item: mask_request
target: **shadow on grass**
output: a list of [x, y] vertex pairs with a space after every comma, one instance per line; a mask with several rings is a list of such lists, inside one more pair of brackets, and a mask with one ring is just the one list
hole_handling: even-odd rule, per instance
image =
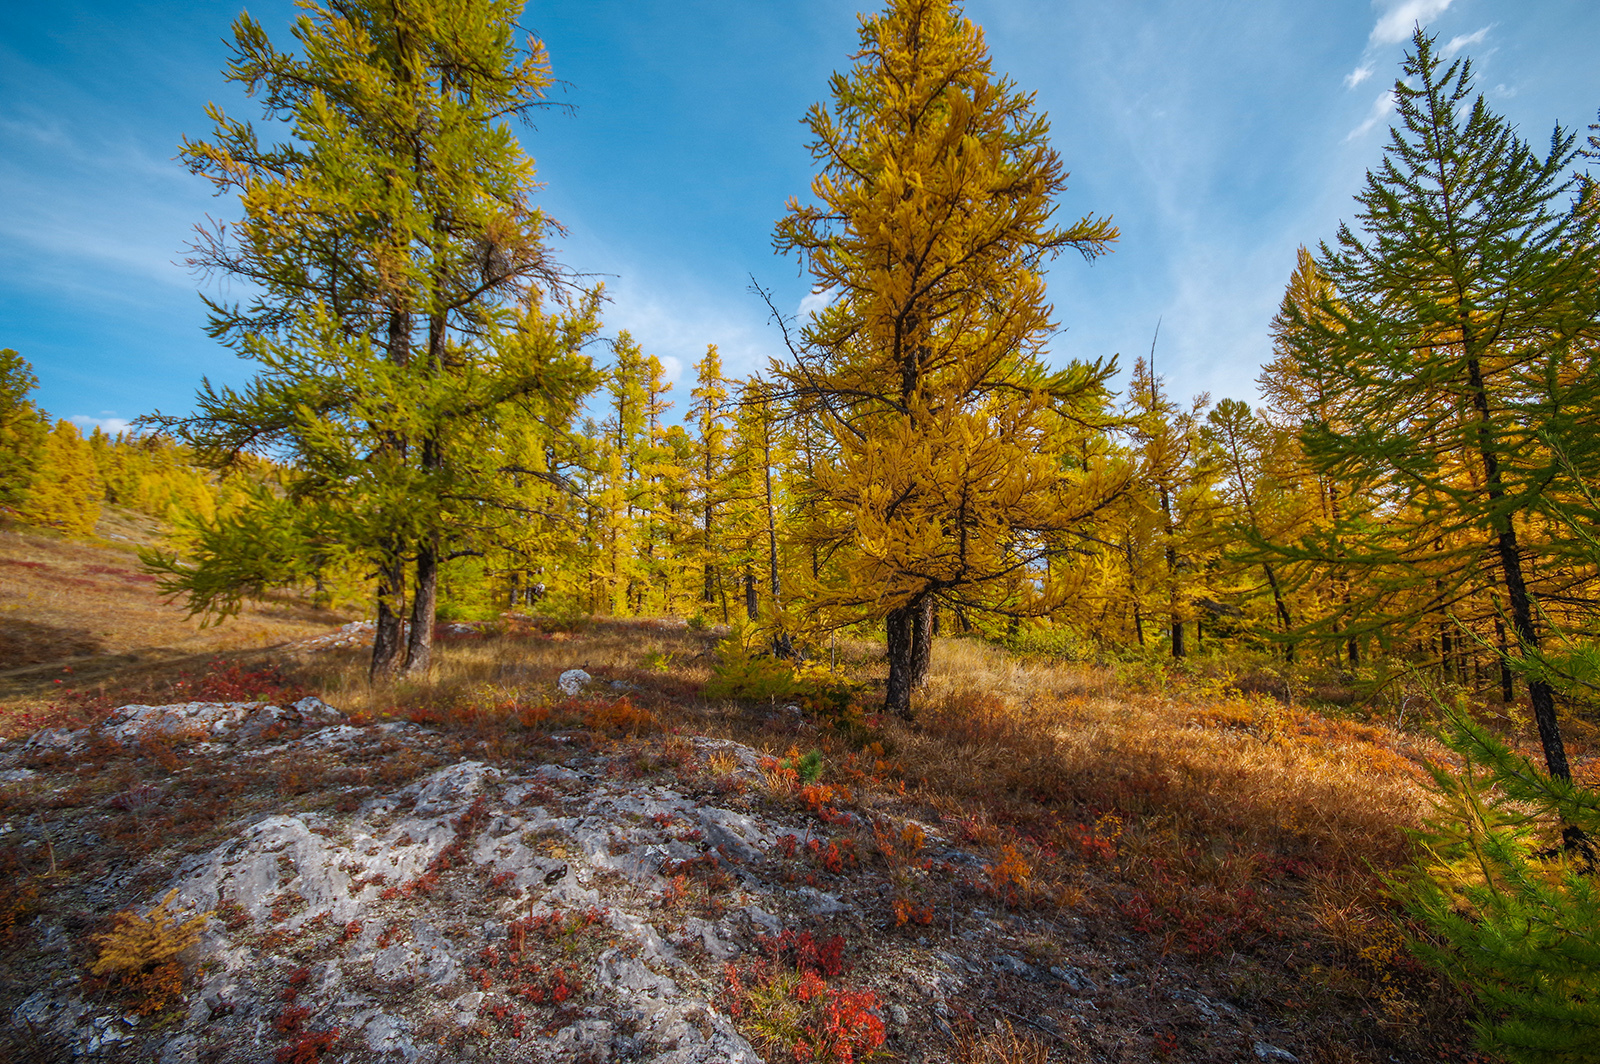
[[35, 665], [49, 664], [72, 658], [101, 653], [104, 648], [102, 640], [83, 628], [59, 626], [14, 618], [0, 618], [0, 671]]

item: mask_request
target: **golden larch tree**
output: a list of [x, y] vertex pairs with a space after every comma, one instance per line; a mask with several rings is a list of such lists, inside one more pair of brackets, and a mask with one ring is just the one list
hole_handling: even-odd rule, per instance
[[890, 663], [886, 708], [904, 716], [927, 668], [934, 605], [1029, 614], [1049, 610], [1049, 562], [1073, 527], [1119, 490], [1120, 476], [1072, 464], [1075, 441], [1104, 424], [1105, 384], [1114, 367], [1102, 361], [1050, 373], [1041, 362], [1042, 345], [1054, 328], [1041, 268], [1063, 249], [1099, 256], [1118, 235], [1108, 219], [1088, 217], [1062, 227], [1052, 217], [1067, 176], [1032, 97], [993, 71], [981, 31], [947, 0], [894, 0], [881, 15], [862, 18], [854, 66], [831, 79], [832, 107], [814, 105], [806, 118], [819, 171], [812, 183], [813, 204], [792, 201], [774, 236], [778, 250], [798, 253], [830, 304], [806, 323], [783, 372], [800, 417], [816, 418], [829, 438], [803, 486], [799, 546], [828, 560], [809, 595], [819, 624], [885, 619]]

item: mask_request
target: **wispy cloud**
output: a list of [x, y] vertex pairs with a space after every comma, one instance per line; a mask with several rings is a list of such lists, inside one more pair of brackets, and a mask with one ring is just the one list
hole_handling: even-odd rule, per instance
[[[1369, 79], [1374, 71], [1373, 53], [1379, 48], [1406, 41], [1417, 25], [1425, 25], [1450, 7], [1454, 0], [1374, 0], [1375, 6], [1380, 7], [1380, 13], [1370, 33], [1361, 63], [1344, 78], [1346, 89], [1353, 89]], [[1470, 37], [1458, 37], [1447, 46], [1445, 56], [1453, 54], [1452, 49], [1481, 41], [1489, 26]]]
[[130, 419], [107, 415], [114, 415], [113, 411], [102, 411], [102, 417], [92, 417], [85, 415], [72, 415], [67, 419], [87, 433], [98, 427], [109, 435], [114, 436], [118, 433], [130, 431], [132, 423]]
[[1352, 130], [1345, 138], [1346, 142], [1356, 139], [1364, 135], [1385, 119], [1393, 109], [1395, 102], [1393, 90], [1385, 90], [1374, 102], [1367, 118]]
[[1450, 7], [1454, 0], [1401, 0], [1397, 3], [1390, 3], [1378, 19], [1369, 37], [1369, 47], [1398, 43], [1408, 39], [1416, 25], [1425, 25]]
[[824, 310], [832, 301], [835, 294], [831, 288], [819, 291], [811, 291], [799, 301], [796, 311], [796, 317], [802, 321]]
[[1492, 24], [1483, 27], [1470, 34], [1458, 35], [1450, 39], [1441, 52], [1443, 58], [1448, 59], [1454, 56], [1464, 48], [1482, 43], [1493, 26]]

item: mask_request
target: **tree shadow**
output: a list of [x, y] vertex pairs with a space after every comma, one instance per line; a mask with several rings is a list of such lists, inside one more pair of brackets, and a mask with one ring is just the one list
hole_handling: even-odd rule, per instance
[[104, 642], [85, 629], [55, 626], [27, 620], [0, 617], [0, 671], [102, 653], [105, 648]]

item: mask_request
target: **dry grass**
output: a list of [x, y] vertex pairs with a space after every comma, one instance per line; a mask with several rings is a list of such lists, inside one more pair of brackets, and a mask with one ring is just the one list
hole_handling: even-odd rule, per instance
[[160, 527], [137, 514], [109, 509], [99, 528], [102, 538], [96, 541], [76, 541], [35, 532], [0, 530], [0, 706], [41, 709], [70, 691], [81, 697], [109, 687], [149, 686], [220, 656], [257, 660], [268, 647], [322, 633], [349, 618], [290, 599], [250, 604], [239, 616], [217, 626], [204, 627], [179, 604], [164, 601], [151, 576], [142, 572], [134, 548], [154, 541]]
[[710, 676], [714, 635], [695, 633], [672, 621], [590, 622], [577, 631], [547, 630], [531, 620], [514, 618], [499, 630], [483, 634], [441, 635], [436, 638], [434, 667], [425, 678], [372, 685], [366, 679], [368, 656], [364, 649], [298, 656], [294, 674], [298, 681], [347, 713], [368, 716], [394, 715], [445, 723], [504, 715], [545, 698], [561, 672], [576, 668], [589, 672], [599, 682], [593, 690], [638, 696], [653, 704], [692, 697]]
[[1228, 841], [1230, 847], [1306, 858], [1329, 867], [1391, 866], [1403, 856], [1403, 829], [1416, 826], [1426, 808], [1419, 757], [1443, 752], [1417, 737], [1284, 705], [1273, 698], [1209, 691], [1198, 696], [1133, 694], [1115, 690], [1103, 669], [1021, 663], [1001, 650], [971, 641], [941, 641], [919, 726], [897, 735], [908, 770], [969, 808], [986, 793], [1006, 795], [1011, 815], [1065, 808], [1115, 813], [1126, 818], [1120, 845], [1136, 853], [1166, 837]]
[[[442, 729], [473, 757], [524, 759], [562, 754], [549, 735], [564, 730], [596, 744], [658, 732], [730, 737], [782, 758], [818, 747], [826, 762], [825, 786], [773, 788], [822, 817], [829, 802], [853, 805], [866, 824], [852, 852], [875, 855], [893, 875], [895, 854], [922, 851], [875, 826], [915, 818], [986, 858], [967, 885], [968, 903], [1087, 922], [1095, 939], [1184, 968], [1207, 991], [1296, 1023], [1301, 1015], [1316, 1020], [1317, 1059], [1420, 1059], [1423, 1047], [1460, 1043], [1463, 1003], [1404, 954], [1380, 877], [1406, 860], [1405, 829], [1417, 825], [1427, 809], [1419, 759], [1443, 753], [1415, 736], [1204, 683], [1139, 691], [1100, 668], [1021, 660], [975, 640], [939, 639], [916, 723], [881, 718], [874, 710], [884, 672], [881, 643], [842, 639], [834, 650], [841, 668], [864, 692], [847, 728], [765, 706], [702, 699], [714, 663], [717, 632], [693, 632], [677, 621], [589, 621], [572, 631], [513, 617], [492, 633], [440, 637], [436, 667], [428, 678], [369, 688], [360, 649], [278, 655], [287, 681], [358, 717], [399, 716]], [[958, 1060], [1019, 1062], [1039, 1059], [1038, 1031], [991, 1026], [969, 1028], [949, 1050]], [[696, 760], [671, 734], [637, 748], [640, 772]], [[908, 934], [924, 934], [931, 900], [909, 888], [892, 899]], [[584, 668], [598, 681], [580, 699], [555, 693], [554, 679], [568, 668]], [[729, 786], [723, 764], [696, 768], [708, 790]], [[1068, 1032], [1050, 1035], [1050, 1045], [1076, 1059]], [[1148, 1032], [1150, 1051], [1164, 1056], [1167, 1034]], [[311, 772], [301, 790], [323, 782]]]

